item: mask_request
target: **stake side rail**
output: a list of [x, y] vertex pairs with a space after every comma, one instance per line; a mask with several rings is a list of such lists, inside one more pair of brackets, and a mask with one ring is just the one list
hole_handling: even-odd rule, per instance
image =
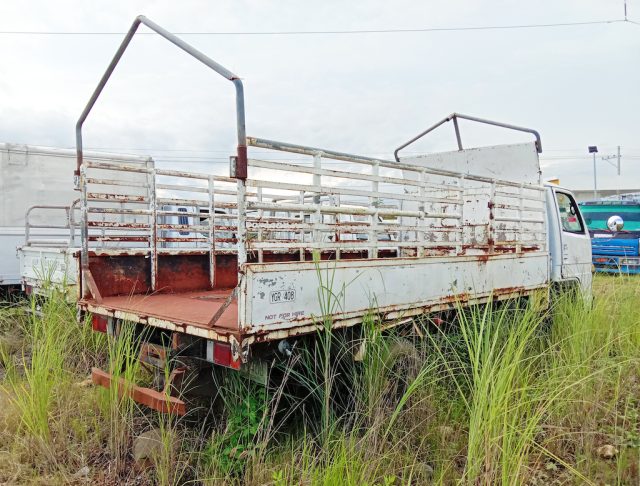
[[[386, 316], [413, 315], [415, 309], [438, 309], [453, 305], [419, 295], [422, 291], [409, 282], [419, 282], [425, 289], [453, 267], [466, 279], [433, 287], [433, 296], [462, 295], [475, 283], [488, 296], [498, 281], [504, 295], [518, 295], [545, 286], [548, 254], [543, 186], [430, 169], [416, 165], [369, 159], [299, 146], [279, 151], [272, 141], [269, 145], [283, 161], [248, 158], [248, 178], [242, 181], [224, 176], [87, 160], [81, 166], [85, 214], [81, 228], [93, 266], [97, 293], [103, 292], [105, 299], [83, 299], [81, 307], [153, 326], [229, 341], [230, 336], [267, 335], [274, 337], [304, 331], [317, 315], [317, 266], [328, 273], [336, 265], [335, 275], [348, 287], [354, 281], [358, 287], [368, 273], [366, 288], [349, 295], [349, 302], [358, 303], [339, 319], [346, 325], [354, 325], [371, 302], [359, 301], [363, 295], [373, 296]], [[271, 288], [269, 282], [288, 282]], [[509, 285], [514, 274], [516, 286]]]
[[[543, 190], [541, 186], [444, 171], [287, 144], [251, 138], [250, 145], [309, 156], [308, 160], [299, 158], [284, 162], [248, 158], [249, 178], [241, 183], [245, 193], [239, 193], [237, 179], [201, 173], [159, 169], [137, 165], [87, 161], [82, 166], [86, 175], [82, 187], [86, 202], [86, 221], [82, 224], [89, 250], [150, 251], [153, 260], [163, 253], [188, 253], [195, 250], [246, 252], [246, 262], [264, 262], [264, 252], [285, 252], [297, 250], [302, 261], [310, 257], [305, 250], [334, 251], [337, 259], [344, 252], [358, 253], [359, 258], [422, 256], [446, 253], [465, 254], [470, 251], [513, 246], [518, 251], [535, 246], [543, 250], [545, 242]], [[215, 277], [215, 259], [211, 258], [210, 277]], [[337, 159], [345, 166], [336, 168], [332, 161]], [[245, 234], [243, 244], [238, 241], [242, 230]]]

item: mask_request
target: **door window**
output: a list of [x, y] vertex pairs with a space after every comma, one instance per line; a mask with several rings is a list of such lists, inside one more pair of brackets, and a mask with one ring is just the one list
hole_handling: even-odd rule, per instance
[[556, 195], [563, 231], [573, 233], [577, 233], [584, 234], [584, 227], [581, 216], [579, 212], [578, 207], [573, 198], [568, 194], [560, 192], [556, 192]]

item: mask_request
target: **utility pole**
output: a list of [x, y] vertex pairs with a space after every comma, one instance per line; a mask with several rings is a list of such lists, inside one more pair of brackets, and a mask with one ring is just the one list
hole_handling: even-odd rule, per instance
[[[612, 155], [600, 157], [603, 158], [601, 159], [607, 162], [617, 168], [617, 176], [621, 175], [621, 147], [617, 145], [617, 155]], [[617, 164], [614, 165], [614, 164], [609, 161], [613, 159], [617, 159]]]
[[588, 149], [589, 153], [593, 153], [593, 163], [594, 185], [594, 190], [593, 195], [594, 199], [597, 199], [597, 179], [596, 158], [596, 154], [598, 150], [597, 146], [589, 146]]
[[[617, 168], [617, 175], [620, 176], [621, 174], [621, 147], [617, 146], [617, 155], [602, 156], [601, 159], [611, 165]], [[588, 152], [593, 155], [593, 170], [594, 184], [593, 195], [594, 199], [598, 199], [597, 184], [597, 172], [596, 155], [598, 152], [597, 146], [588, 146]], [[610, 161], [617, 158], [617, 163], [612, 162]]]

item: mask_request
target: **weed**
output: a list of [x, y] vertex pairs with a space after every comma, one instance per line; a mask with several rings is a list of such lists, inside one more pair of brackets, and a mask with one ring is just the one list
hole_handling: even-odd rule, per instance
[[[437, 483], [522, 484], [578, 483], [583, 484], [637, 484], [640, 422], [640, 318], [636, 310], [640, 284], [628, 277], [596, 277], [594, 305], [563, 299], [554, 302], [553, 322], [547, 326], [537, 300], [458, 309], [447, 327], [423, 322], [415, 335], [409, 327], [383, 332], [376, 314], [366, 315], [361, 332], [338, 330], [328, 316], [340, 311], [349, 286], [336, 284], [330, 264], [318, 263], [320, 314], [316, 319], [322, 330], [311, 339], [301, 339], [292, 347], [294, 354], [278, 373], [278, 387], [260, 386], [231, 371], [218, 385], [228, 415], [208, 428], [187, 427], [175, 418], [140, 409], [128, 398], [128, 386], [142, 377], [137, 358], [138, 336], [132, 324], [122, 324], [116, 340], [74, 323], [75, 311], [62, 297], [30, 302], [30, 313], [13, 304], [0, 307], [0, 481], [11, 484], [38, 481], [46, 484], [77, 481], [76, 473], [90, 467], [89, 479], [99, 482], [152, 481], [157, 484], [326, 484], [382, 486]], [[153, 470], [142, 475], [129, 465], [132, 437], [151, 426], [157, 429], [160, 445], [152, 460]], [[96, 363], [107, 368], [116, 381], [110, 390], [75, 386], [85, 381], [88, 368]], [[604, 460], [597, 452], [602, 445], [612, 445], [616, 457]]]

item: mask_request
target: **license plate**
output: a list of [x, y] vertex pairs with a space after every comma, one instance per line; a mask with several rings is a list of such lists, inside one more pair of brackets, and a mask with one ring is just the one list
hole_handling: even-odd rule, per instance
[[273, 304], [284, 302], [295, 302], [295, 290], [282, 290], [280, 291], [272, 291], [270, 295], [270, 302]]

